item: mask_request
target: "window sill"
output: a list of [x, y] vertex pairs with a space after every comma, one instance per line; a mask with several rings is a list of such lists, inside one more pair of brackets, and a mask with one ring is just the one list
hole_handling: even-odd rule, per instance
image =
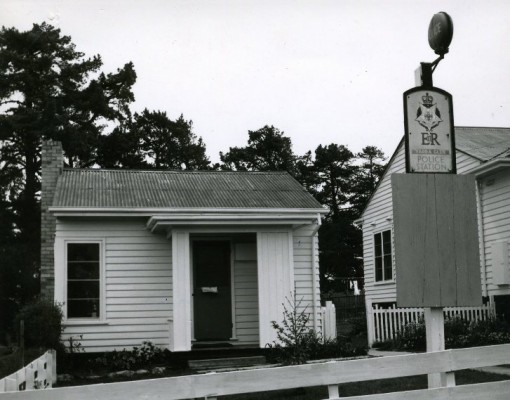
[[64, 326], [92, 326], [109, 325], [109, 322], [102, 320], [67, 320], [62, 322], [63, 327]]
[[374, 282], [374, 286], [379, 286], [395, 284], [395, 280], [393, 278], [392, 280], [380, 281]]

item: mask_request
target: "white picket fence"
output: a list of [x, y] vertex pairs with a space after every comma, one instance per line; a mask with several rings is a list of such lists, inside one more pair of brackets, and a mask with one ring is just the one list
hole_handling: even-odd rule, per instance
[[337, 336], [336, 317], [336, 313], [335, 306], [332, 301], [326, 301], [325, 306], [321, 308], [322, 321], [323, 335], [324, 340], [331, 340], [336, 338]]
[[57, 377], [56, 366], [56, 350], [49, 350], [40, 357], [16, 372], [0, 380], [0, 398], [2, 398], [2, 393], [9, 392], [13, 392], [37, 389], [51, 388], [56, 381]]
[[255, 369], [183, 376], [177, 377], [94, 385], [54, 388], [45, 390], [7, 393], [0, 394], [0, 400], [95, 400], [99, 399], [118, 400], [139, 400], [154, 399], [177, 400], [202, 398], [214, 399], [219, 396], [307, 387], [326, 386], [328, 390], [328, 399], [339, 399], [341, 389], [338, 384], [393, 378], [402, 378], [410, 376], [442, 373], [445, 378], [441, 383], [442, 387], [431, 389], [349, 397], [349, 400], [402, 400], [406, 399], [435, 400], [477, 400], [481, 399], [508, 400], [510, 391], [510, 380], [495, 382], [455, 386], [455, 371], [504, 364], [510, 359], [510, 344], [502, 345], [441, 351], [437, 352], [342, 361], [333, 361], [293, 366]]
[[[397, 308], [394, 304], [392, 308], [380, 308], [376, 305], [372, 306], [368, 303], [367, 308], [368, 335], [369, 347], [375, 342], [394, 339], [401, 330], [403, 326], [411, 322], [418, 322], [423, 316], [424, 308]], [[444, 313], [445, 319], [449, 318], [458, 317], [470, 321], [485, 320], [495, 315], [495, 307], [493, 303], [477, 307], [448, 307], [444, 308]]]

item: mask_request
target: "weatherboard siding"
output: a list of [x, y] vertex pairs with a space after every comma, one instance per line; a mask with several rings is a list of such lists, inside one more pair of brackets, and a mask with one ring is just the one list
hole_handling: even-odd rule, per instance
[[235, 336], [238, 344], [258, 344], [259, 340], [259, 329], [258, 294], [256, 246], [255, 240], [248, 242], [236, 242], [234, 245], [234, 281]]
[[457, 174], [464, 174], [468, 173], [474, 168], [480, 165], [481, 161], [468, 155], [460, 151], [457, 151], [456, 154]]
[[480, 191], [480, 195], [483, 213], [483, 226], [485, 243], [486, 273], [489, 295], [506, 295], [510, 294], [510, 286], [506, 285], [497, 285], [493, 283], [493, 244], [496, 242], [507, 242], [507, 255], [510, 259], [510, 226], [510, 203], [508, 200], [510, 197], [510, 171], [506, 170], [485, 177], [481, 180]]
[[[363, 218], [363, 243], [364, 263], [365, 285], [365, 295], [367, 300], [371, 300], [371, 303], [394, 302], [396, 298], [396, 289], [394, 280], [382, 282], [375, 282], [374, 250], [373, 241], [374, 234], [388, 229], [392, 230], [392, 220], [393, 216], [392, 201], [391, 175], [395, 173], [405, 173], [405, 156], [404, 147], [402, 144], [396, 153], [392, 163], [389, 166], [370, 202], [365, 211]], [[393, 262], [393, 276], [395, 276], [395, 268]], [[394, 257], [394, 247], [392, 244], [392, 253]]]
[[[320, 285], [318, 261], [318, 240], [313, 238], [318, 234], [314, 232], [315, 225], [310, 225], [293, 231], [294, 272], [295, 298], [300, 304], [299, 311], [304, 311], [310, 315], [310, 325], [313, 326], [313, 314], [314, 304], [313, 300], [314, 292], [314, 284], [317, 297], [315, 303], [316, 310], [320, 310]], [[320, 331], [320, 319], [317, 311], [317, 325]]]
[[87, 352], [119, 350], [141, 345], [144, 340], [149, 340], [156, 345], [166, 347], [169, 342], [169, 321], [172, 317], [172, 258], [171, 243], [164, 236], [151, 234], [145, 227], [145, 219], [131, 219], [127, 221], [106, 221], [60, 220], [57, 224], [56, 238], [70, 240], [104, 240], [104, 282], [105, 292], [104, 303], [105, 319], [97, 324], [70, 322], [66, 326], [62, 338], [67, 341], [72, 335], [77, 340], [79, 335], [83, 335], [79, 340]]
[[[104, 316], [100, 321], [85, 321], [70, 320], [65, 323], [64, 340], [68, 341], [70, 337], [79, 341], [86, 352], [97, 352], [127, 349], [141, 345], [145, 339], [161, 347], [168, 347], [170, 342], [170, 322], [173, 318], [172, 305], [172, 241], [163, 236], [150, 233], [146, 228], [146, 218], [134, 218], [127, 220], [90, 220], [64, 218], [58, 221], [56, 238], [57, 248], [63, 249], [66, 241], [101, 241], [103, 254], [104, 288], [103, 308]], [[289, 271], [280, 271], [281, 279], [294, 279], [288, 286], [288, 294], [279, 293], [276, 308], [281, 310], [281, 304], [294, 288], [297, 301], [301, 301], [300, 309], [310, 314], [310, 325], [313, 324], [313, 295], [317, 295], [315, 305], [318, 312], [320, 305], [320, 292], [318, 266], [318, 241], [314, 239], [314, 226], [307, 226], [296, 230], [278, 233], [266, 233], [266, 246], [270, 251], [264, 255], [270, 269], [267, 276], [271, 281], [274, 276], [274, 260], [290, 267]], [[237, 344], [260, 344], [259, 286], [258, 277], [257, 243], [254, 235], [250, 238], [233, 237], [233, 267], [235, 331], [234, 336]], [[60, 264], [57, 268], [61, 286], [66, 286], [62, 274], [66, 264], [61, 251], [58, 256]], [[57, 301], [65, 301], [62, 289], [57, 295]], [[317, 325], [320, 330], [320, 319], [317, 311]]]

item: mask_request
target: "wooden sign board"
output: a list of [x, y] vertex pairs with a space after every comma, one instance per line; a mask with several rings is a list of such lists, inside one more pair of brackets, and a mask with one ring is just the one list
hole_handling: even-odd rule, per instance
[[482, 304], [480, 263], [474, 176], [470, 175], [436, 174], [392, 174], [392, 182], [394, 225], [394, 240], [396, 271], [397, 307], [436, 307], [459, 306], [477, 306]]
[[417, 87], [404, 92], [404, 115], [406, 159], [406, 173], [456, 173], [455, 147], [452, 96], [447, 92], [438, 88], [427, 88]]

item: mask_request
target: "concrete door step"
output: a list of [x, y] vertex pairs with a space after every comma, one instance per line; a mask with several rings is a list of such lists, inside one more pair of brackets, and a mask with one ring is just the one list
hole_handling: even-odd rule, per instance
[[198, 370], [203, 371], [209, 370], [224, 369], [231, 369], [249, 367], [257, 365], [265, 364], [266, 360], [264, 356], [251, 356], [247, 357], [241, 357], [221, 358], [213, 359], [193, 360], [189, 360], [188, 363], [190, 369]]

